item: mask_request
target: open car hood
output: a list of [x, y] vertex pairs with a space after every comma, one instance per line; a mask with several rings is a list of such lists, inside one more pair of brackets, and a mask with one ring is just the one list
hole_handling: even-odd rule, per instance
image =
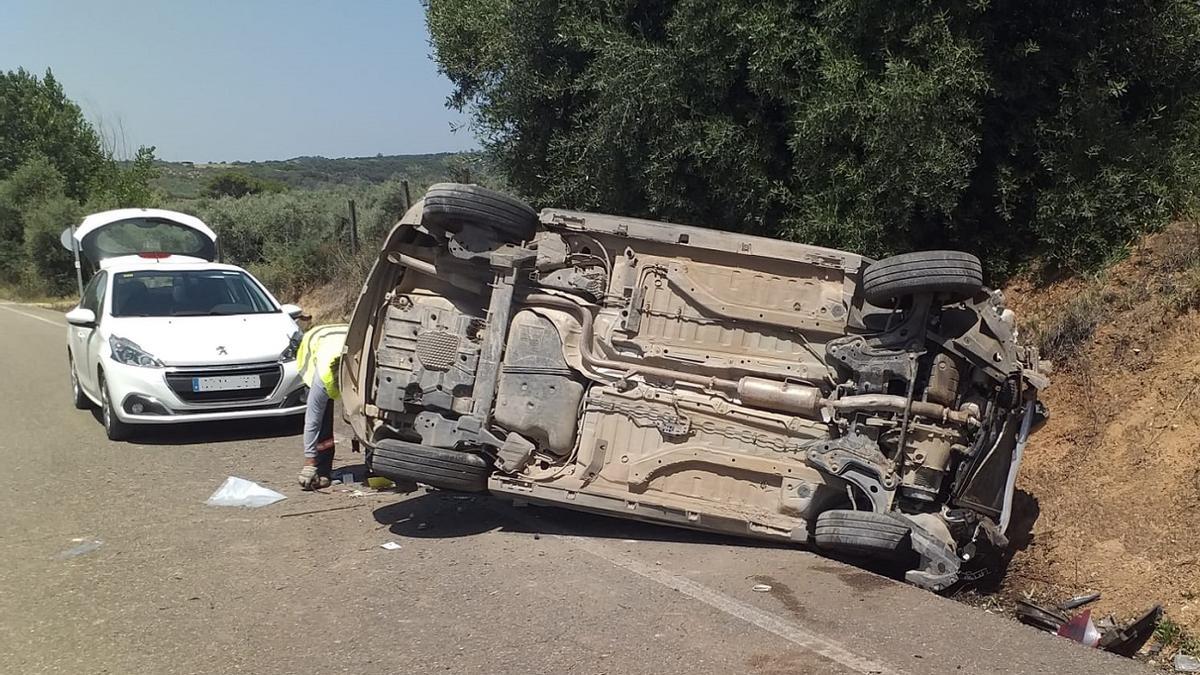
[[[95, 268], [107, 259], [148, 253], [171, 254], [215, 262], [217, 254], [216, 235], [202, 220], [190, 215], [167, 210], [134, 208], [112, 210], [88, 215], [75, 229], [74, 238], [80, 252]], [[67, 229], [62, 234], [60, 240], [65, 249], [72, 250], [71, 230]]]

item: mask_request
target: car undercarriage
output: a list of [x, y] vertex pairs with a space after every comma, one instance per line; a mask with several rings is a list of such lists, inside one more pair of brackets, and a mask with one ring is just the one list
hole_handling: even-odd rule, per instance
[[784, 241], [622, 217], [548, 209], [539, 214], [513, 198], [474, 186], [440, 183], [409, 211], [387, 238], [353, 314], [341, 376], [346, 415], [374, 473], [452, 490], [483, 491], [528, 501], [729, 534], [811, 544], [829, 553], [901, 563], [909, 582], [939, 592], [994, 569], [975, 561], [1004, 551], [1017, 469], [1026, 438], [1046, 416], [1036, 394], [1048, 383], [1035, 350], [1017, 343], [1014, 317], [999, 293], [984, 288], [978, 259], [953, 251], [918, 252], [875, 261], [855, 254]]

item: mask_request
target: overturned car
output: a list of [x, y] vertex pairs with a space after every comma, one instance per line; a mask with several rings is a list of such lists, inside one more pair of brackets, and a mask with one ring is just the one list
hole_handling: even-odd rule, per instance
[[984, 289], [979, 261], [965, 252], [915, 252], [875, 262], [856, 254], [777, 240], [608, 215], [546, 209], [539, 214], [519, 200], [475, 186], [439, 183], [414, 205], [389, 235], [354, 310], [341, 375], [346, 415], [374, 473], [452, 490], [487, 491], [513, 498], [710, 531], [810, 544], [832, 553], [901, 562], [908, 581], [936, 592], [983, 573], [973, 560], [1004, 549], [1017, 471], [1026, 438], [1045, 416], [1036, 396], [1046, 382], [1034, 350], [1016, 343], [1013, 317], [998, 293]]

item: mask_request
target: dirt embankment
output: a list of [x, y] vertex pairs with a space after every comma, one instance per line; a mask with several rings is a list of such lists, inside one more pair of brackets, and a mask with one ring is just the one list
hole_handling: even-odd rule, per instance
[[326, 285], [311, 289], [296, 299], [306, 316], [311, 317], [303, 326], [307, 326], [348, 321], [361, 290], [362, 278], [353, 279], [348, 277], [335, 280]]
[[1018, 486], [1033, 498], [1023, 500], [1036, 518], [1029, 543], [1015, 556], [1006, 584], [1009, 590], [1054, 599], [1093, 589], [1104, 593], [1096, 609], [1128, 617], [1158, 602], [1166, 606], [1169, 617], [1193, 633], [1200, 633], [1200, 314], [1196, 310], [1200, 293], [1200, 227], [1181, 224], [1141, 242], [1129, 257], [1095, 279], [1068, 281], [1039, 288], [1021, 282], [1006, 291], [1011, 306], [1043, 344], [1058, 352], [1051, 387], [1043, 396], [1052, 414], [1049, 423], [1030, 442]]

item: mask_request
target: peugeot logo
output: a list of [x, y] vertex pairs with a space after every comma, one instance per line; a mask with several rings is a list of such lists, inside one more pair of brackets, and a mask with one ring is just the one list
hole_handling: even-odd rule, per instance
[[227, 355], [227, 352], [226, 347], [222, 346], [217, 346], [216, 348], [217, 354], [222, 356]]

